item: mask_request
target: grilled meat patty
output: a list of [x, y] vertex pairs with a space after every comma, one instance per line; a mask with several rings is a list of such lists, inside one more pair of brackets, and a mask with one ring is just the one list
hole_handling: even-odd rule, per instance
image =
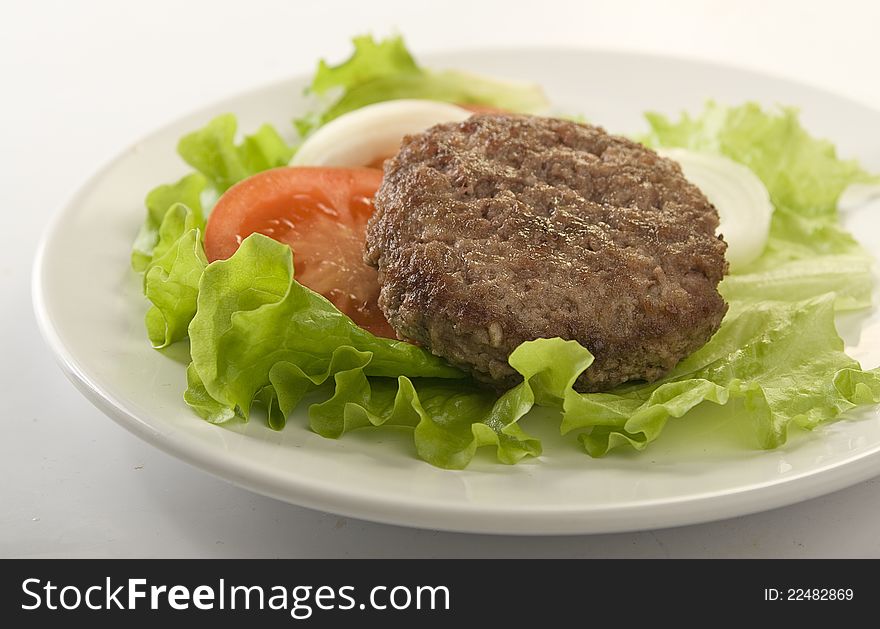
[[697, 187], [686, 180], [677, 164], [632, 141], [609, 134], [599, 127], [551, 118], [497, 114], [476, 115], [463, 122], [438, 125], [420, 134], [405, 138], [398, 154], [386, 162], [383, 181], [375, 198], [375, 212], [367, 227], [365, 260], [379, 270], [381, 308], [400, 337], [415, 342], [473, 374], [476, 379], [506, 388], [521, 380], [506, 360], [522, 341], [553, 337], [576, 340], [592, 352], [596, 359], [575, 384], [579, 391], [605, 390], [631, 380], [655, 380], [668, 372], [685, 356], [705, 344], [719, 326], [727, 307], [716, 288], [726, 271], [725, 242], [715, 234], [719, 221], [717, 211]]

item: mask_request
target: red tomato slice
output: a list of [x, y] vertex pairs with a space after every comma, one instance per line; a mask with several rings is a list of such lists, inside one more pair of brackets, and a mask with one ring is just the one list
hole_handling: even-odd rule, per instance
[[379, 336], [397, 338], [377, 304], [379, 286], [376, 270], [363, 263], [363, 255], [366, 223], [373, 211], [372, 199], [382, 179], [382, 171], [367, 168], [282, 167], [259, 173], [236, 184], [223, 194], [210, 214], [206, 227], [205, 250], [209, 261], [228, 258], [235, 252], [244, 238], [253, 233], [260, 233], [291, 246], [294, 253], [295, 274], [297, 281], [326, 297], [360, 326]]

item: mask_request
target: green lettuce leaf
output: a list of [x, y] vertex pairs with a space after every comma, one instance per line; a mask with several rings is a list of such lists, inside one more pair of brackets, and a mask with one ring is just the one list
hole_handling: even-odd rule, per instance
[[354, 429], [382, 426], [412, 427], [415, 452], [423, 459], [436, 466], [451, 469], [462, 469], [470, 462], [479, 446], [495, 446], [497, 457], [501, 462], [512, 464], [526, 456], [537, 456], [541, 453], [540, 443], [526, 434], [516, 422], [533, 407], [533, 396], [529, 386], [525, 383], [507, 392], [501, 397], [468, 381], [399, 377], [367, 377], [370, 355], [354, 355], [350, 349], [337, 350], [337, 355], [348, 351], [350, 363], [346, 365], [342, 360], [333, 366], [333, 393], [330, 398], [309, 408], [309, 425], [312, 430], [325, 437], [337, 438]]
[[391, 37], [377, 42], [371, 35], [355, 36], [352, 40], [354, 52], [348, 60], [336, 66], [329, 66], [325, 60], [320, 60], [314, 77], [309, 89], [316, 94], [323, 94], [333, 88], [346, 88], [378, 78], [397, 75], [398, 76], [409, 74], [416, 75], [420, 74], [421, 70], [400, 36]]
[[312, 112], [293, 121], [303, 137], [320, 126], [344, 114], [370, 104], [395, 99], [410, 98], [434, 100], [453, 103], [490, 106], [523, 113], [534, 113], [545, 109], [548, 103], [540, 87], [533, 84], [500, 80], [452, 70], [434, 71], [418, 66], [399, 35], [377, 42], [370, 35], [353, 38], [354, 52], [348, 60], [333, 67], [321, 60], [308, 92], [318, 95], [336, 92], [336, 98], [322, 110]]
[[149, 338], [155, 348], [164, 348], [186, 337], [189, 324], [196, 312], [199, 281], [207, 262], [203, 248], [201, 234], [204, 228], [204, 220], [199, 213], [178, 202], [169, 209], [159, 229], [159, 239], [154, 249], [153, 258], [146, 270], [144, 278], [144, 293], [152, 305], [144, 318]]
[[293, 155], [294, 151], [281, 137], [271, 125], [266, 124], [260, 127], [256, 133], [245, 137], [241, 144], [235, 145], [237, 125], [236, 117], [231, 114], [225, 114], [216, 117], [203, 128], [184, 136], [178, 144], [178, 152], [185, 161], [206, 177], [218, 193], [222, 193], [235, 183], [251, 175], [270, 168], [287, 165]]
[[780, 302], [772, 301], [735, 305], [714, 337], [702, 348], [682, 361], [666, 378], [649, 385], [630, 385], [602, 394], [577, 394], [570, 390], [564, 392], [563, 432], [588, 428], [579, 438], [592, 456], [600, 456], [617, 446], [628, 445], [640, 450], [657, 437], [670, 417], [681, 417], [704, 401], [723, 405], [734, 399], [744, 400], [737, 414], [752, 426], [757, 447], [774, 448], [784, 443], [791, 424], [809, 429], [835, 418], [855, 405], [880, 402], [880, 373], [862, 371], [857, 362], [846, 355], [834, 325], [834, 294], [827, 294], [804, 302]]
[[154, 250], [160, 238], [159, 230], [166, 215], [172, 206], [179, 203], [189, 208], [197, 219], [203, 222], [203, 213], [201, 201], [201, 196], [207, 184], [205, 177], [197, 173], [193, 173], [170, 185], [161, 185], [154, 189], [148, 194], [145, 202], [147, 209], [147, 214], [134, 243], [131, 260], [132, 266], [137, 272], [145, 272], [154, 257]]

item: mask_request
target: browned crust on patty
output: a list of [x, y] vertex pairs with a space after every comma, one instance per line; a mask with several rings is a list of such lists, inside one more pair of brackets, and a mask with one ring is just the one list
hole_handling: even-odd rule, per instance
[[698, 188], [685, 179], [678, 164], [638, 144], [589, 125], [548, 118], [493, 114], [475, 116], [463, 122], [440, 125], [405, 139], [397, 156], [385, 163], [384, 179], [375, 198], [376, 211], [367, 228], [365, 260], [379, 270], [381, 308], [401, 338], [413, 340], [484, 381], [504, 388], [521, 379], [506, 361], [511, 351], [525, 340], [558, 337], [579, 341], [595, 355], [595, 361], [575, 386], [584, 391], [604, 390], [630, 380], [655, 380], [671, 370], [682, 358], [703, 345], [718, 328], [727, 306], [716, 289], [726, 270], [724, 241], [715, 235], [719, 214]]

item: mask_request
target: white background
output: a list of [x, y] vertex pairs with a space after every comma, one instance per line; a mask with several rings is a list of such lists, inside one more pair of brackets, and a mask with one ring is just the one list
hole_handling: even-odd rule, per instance
[[98, 412], [67, 383], [38, 335], [30, 306], [30, 271], [37, 239], [50, 217], [92, 172], [132, 141], [184, 113], [221, 97], [291, 75], [310, 72], [319, 55], [338, 60], [348, 54], [348, 38], [357, 33], [402, 31], [417, 53], [457, 48], [559, 45], [646, 51], [719, 61], [793, 78], [832, 90], [880, 109], [880, 3], [869, 1], [800, 2], [767, 0], [647, 2], [626, 1], [592, 2], [363, 1], [132, 2], [104, 1], [12, 3], [0, 0], [0, 207], [4, 227], [0, 255], [0, 557], [94, 556], [373, 557], [675, 557], [880, 557], [880, 479], [789, 508], [712, 524], [632, 534], [546, 538], [474, 536], [384, 526], [311, 511], [251, 494], [185, 465], [135, 439]]

